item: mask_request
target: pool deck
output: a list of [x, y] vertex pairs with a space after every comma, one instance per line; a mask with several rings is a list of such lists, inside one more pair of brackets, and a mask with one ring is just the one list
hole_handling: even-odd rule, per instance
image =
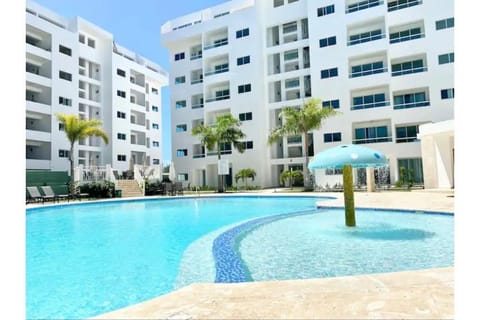
[[[454, 319], [454, 267], [401, 272], [318, 279], [257, 282], [230, 284], [194, 284], [148, 301], [98, 316], [92, 319]], [[421, 190], [408, 192], [381, 191], [372, 193], [362, 192], [355, 192], [355, 207], [403, 209], [427, 211], [454, 212], [454, 194], [452, 190]], [[323, 193], [302, 193], [290, 195], [305, 195], [332, 196], [338, 199], [320, 202], [326, 206], [343, 206], [343, 193]], [[262, 191], [266, 194], [284, 195], [279, 189]]]

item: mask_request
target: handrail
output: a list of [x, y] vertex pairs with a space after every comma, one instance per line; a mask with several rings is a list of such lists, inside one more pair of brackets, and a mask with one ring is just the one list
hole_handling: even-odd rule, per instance
[[415, 73], [423, 72], [428, 70], [428, 68], [426, 67], [416, 67], [418, 68], [414, 68], [402, 70], [396, 71], [392, 71], [392, 76], [396, 76], [408, 74]]
[[355, 105], [351, 107], [351, 110], [357, 110], [364, 109], [382, 107], [391, 105], [389, 101], [381, 101], [379, 102], [368, 103], [360, 105]]
[[350, 46], [363, 43], [377, 40], [382, 39], [386, 37], [386, 35], [384, 32], [383, 34], [371, 35], [367, 37], [360, 38], [355, 40], [351, 40], [347, 42], [347, 45]]
[[392, 6], [388, 7], [388, 12], [390, 12], [406, 8], [417, 5], [421, 4], [422, 2], [418, 0], [410, 0], [403, 4], [397, 4], [396, 6]]
[[211, 98], [208, 98], [207, 97], [206, 102], [210, 102], [223, 100], [231, 98], [230, 97], [230, 95], [222, 95], [224, 96], [220, 96]]
[[208, 71], [205, 72], [205, 76], [209, 76], [210, 75], [222, 73], [224, 72], [228, 72], [229, 71], [229, 67], [228, 65], [225, 67], [220, 69], [216, 69]]
[[399, 104], [394, 104], [393, 110], [400, 109], [405, 109], [419, 107], [423, 107], [428, 106], [430, 105], [430, 101], [426, 100], [425, 101], [421, 101], [409, 103]]
[[354, 72], [350, 73], [349, 77], [352, 78], [364, 76], [381, 73], [387, 72], [389, 70], [385, 67], [381, 67], [383, 68], [378, 68], [364, 71]]
[[424, 33], [419, 33], [421, 34], [416, 34], [404, 36], [392, 39], [391, 36], [389, 42], [390, 44], [403, 42], [406, 41], [422, 38], [426, 37]]
[[229, 44], [228, 43], [228, 37], [217, 42], [210, 44], [204, 46], [204, 50], [206, 50], [214, 48], [225, 45]]
[[364, 144], [373, 143], [388, 142], [392, 142], [392, 136], [388, 136], [386, 137], [369, 138], [359, 139], [353, 139], [352, 142], [354, 144]]
[[383, 1], [375, 0], [371, 0], [366, 3], [364, 2], [366, 1], [360, 1], [353, 5], [351, 5], [347, 8], [345, 12], [346, 14], [362, 10], [367, 9], [371, 7], [379, 6], [379, 5], [383, 4]]

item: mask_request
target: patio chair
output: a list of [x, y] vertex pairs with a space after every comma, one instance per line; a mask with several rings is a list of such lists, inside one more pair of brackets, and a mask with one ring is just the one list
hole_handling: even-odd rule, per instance
[[169, 194], [173, 196], [174, 194], [175, 196], [175, 192], [174, 185], [170, 182], [166, 182], [165, 185], [165, 193], [168, 195]]
[[183, 183], [181, 182], [175, 182], [175, 190], [176, 194], [180, 194], [182, 195], [184, 194]]
[[83, 198], [89, 198], [90, 196], [90, 194], [88, 193], [81, 193], [80, 188], [77, 186], [76, 185], [75, 192], [72, 197], [73, 199], [77, 199], [81, 200]]
[[41, 186], [41, 188], [45, 196], [53, 197], [53, 201], [58, 200], [56, 201], [63, 200], [69, 200], [70, 198], [71, 197], [67, 194], [55, 194], [51, 186]]
[[40, 201], [42, 201], [42, 205], [45, 201], [54, 201], [54, 196], [50, 196], [44, 195], [46, 196], [41, 195], [41, 194], [36, 186], [28, 186], [30, 187], [26, 187], [29, 194], [32, 200], [33, 198], [35, 202]]

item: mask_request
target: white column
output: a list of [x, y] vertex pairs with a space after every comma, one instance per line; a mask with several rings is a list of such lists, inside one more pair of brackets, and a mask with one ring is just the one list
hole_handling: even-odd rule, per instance
[[375, 192], [375, 183], [374, 168], [372, 167], [367, 167], [366, 169], [367, 187], [367, 192]]

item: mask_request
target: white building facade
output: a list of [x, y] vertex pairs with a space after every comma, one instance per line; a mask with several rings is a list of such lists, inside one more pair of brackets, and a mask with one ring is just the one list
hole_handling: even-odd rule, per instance
[[26, 11], [26, 169], [39, 169], [57, 171], [69, 170], [69, 155], [70, 145], [63, 130], [63, 126], [57, 120], [55, 113], [79, 115], [83, 119], [100, 119], [103, 123], [102, 129], [109, 135], [109, 144], [105, 144], [100, 138], [94, 137], [86, 138], [75, 145], [75, 165], [94, 166], [110, 165], [116, 170], [128, 170], [131, 163], [152, 165], [162, 163], [161, 140], [161, 88], [168, 84], [168, 75], [161, 67], [137, 54], [115, 44], [112, 34], [79, 17], [67, 19], [33, 2], [27, 2]]
[[[370, 0], [267, 0], [263, 1], [241, 0], [229, 2], [167, 22], [162, 27], [162, 42], [170, 51], [170, 70], [172, 125], [172, 159], [181, 178], [194, 185], [216, 185], [217, 158], [204, 149], [197, 137], [192, 137], [191, 129], [200, 123], [211, 124], [219, 114], [230, 113], [242, 121], [242, 131], [246, 134], [244, 154], [240, 154], [230, 146], [223, 146], [222, 157], [230, 161], [232, 175], [244, 168], [252, 168], [258, 173], [254, 183], [263, 187], [278, 186], [281, 171], [303, 168], [305, 151], [310, 155], [340, 144], [365, 144], [386, 154], [390, 167], [377, 172], [378, 183], [393, 183], [400, 178], [401, 167], [413, 175], [415, 183], [423, 184], [422, 153], [417, 134], [421, 124], [453, 119], [454, 111], [454, 5], [452, 0], [398, 0], [392, 1]], [[311, 145], [304, 151], [301, 137], [286, 137], [281, 141], [268, 146], [268, 134], [283, 121], [279, 117], [282, 108], [300, 106], [310, 97], [322, 99], [322, 105], [336, 108], [342, 114], [326, 120], [321, 129], [311, 132]], [[320, 186], [341, 182], [341, 171], [319, 170], [315, 172], [315, 183]], [[357, 184], [365, 183], [365, 172], [359, 169], [356, 174]]]

